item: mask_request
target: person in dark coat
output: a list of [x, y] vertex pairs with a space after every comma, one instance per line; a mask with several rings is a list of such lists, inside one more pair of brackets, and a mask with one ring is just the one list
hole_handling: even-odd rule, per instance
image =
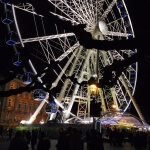
[[31, 144], [32, 150], [35, 150], [35, 146], [37, 143], [38, 134], [37, 130], [32, 130], [31, 140]]
[[89, 150], [104, 150], [104, 147], [102, 139], [102, 135], [95, 130], [96, 129], [91, 129], [90, 132], [90, 137], [88, 145]]
[[57, 150], [64, 150], [64, 145], [65, 133], [63, 128], [59, 128], [59, 134], [58, 141], [56, 145]]
[[28, 150], [28, 143], [26, 137], [24, 133], [20, 131], [17, 131], [14, 138], [12, 139], [9, 145], [9, 146], [8, 150]]
[[0, 126], [0, 134], [3, 140], [3, 135], [4, 131], [3, 126]]
[[9, 136], [9, 140], [13, 139], [12, 138], [13, 130], [12, 128], [9, 128], [8, 132]]
[[37, 147], [37, 150], [50, 150], [51, 144], [50, 138], [47, 136], [46, 135], [44, 131], [41, 132], [41, 133]]

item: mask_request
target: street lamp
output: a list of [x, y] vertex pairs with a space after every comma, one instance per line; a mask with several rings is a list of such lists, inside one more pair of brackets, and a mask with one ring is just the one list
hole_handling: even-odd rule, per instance
[[91, 95], [96, 97], [98, 93], [99, 85], [94, 77], [92, 77], [88, 82], [90, 93]]
[[117, 106], [114, 104], [113, 103], [111, 107], [115, 110], [117, 109]]
[[90, 86], [89, 84], [90, 90], [91, 95], [96, 95], [97, 93], [98, 88], [95, 84], [91, 84]]
[[90, 115], [93, 119], [93, 128], [95, 128], [95, 117], [98, 117], [100, 115], [101, 109], [101, 103], [99, 103], [97, 99], [98, 99], [98, 95], [99, 85], [96, 79], [97, 78], [92, 77], [88, 82], [90, 94], [93, 100], [90, 102]]

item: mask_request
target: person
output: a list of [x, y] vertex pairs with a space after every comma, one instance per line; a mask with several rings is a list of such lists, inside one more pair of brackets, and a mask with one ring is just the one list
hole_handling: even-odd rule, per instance
[[26, 134], [22, 134], [24, 133], [20, 131], [17, 131], [14, 138], [13, 137], [9, 145], [8, 150], [28, 150], [29, 146], [28, 148], [28, 142], [25, 135]]
[[35, 150], [35, 146], [37, 143], [38, 133], [36, 129], [34, 129], [32, 130], [31, 139], [31, 144], [32, 150]]
[[14, 129], [10, 128], [8, 129], [9, 139], [10, 141], [12, 138], [13, 130]]
[[49, 150], [51, 146], [51, 142], [49, 137], [45, 135], [47, 134], [43, 131], [41, 133], [37, 147], [37, 150]]
[[147, 150], [150, 150], [150, 132], [148, 132], [147, 135], [147, 141], [146, 139], [147, 143]]
[[90, 132], [90, 136], [88, 140], [88, 149], [91, 150], [104, 150], [104, 147], [102, 138], [102, 134], [97, 132], [95, 129], [91, 129]]
[[81, 134], [80, 134], [78, 129], [76, 128], [69, 127], [69, 129], [68, 127], [65, 133], [64, 148], [64, 150], [83, 150], [84, 148], [83, 140], [82, 139]]
[[0, 134], [3, 140], [3, 135], [4, 131], [3, 126], [0, 126]]
[[28, 143], [29, 145], [31, 141], [31, 132], [30, 131], [26, 131], [25, 133]]
[[57, 150], [64, 150], [64, 145], [65, 133], [63, 128], [62, 127], [58, 129], [60, 130], [58, 131], [59, 133], [58, 141], [56, 145]]

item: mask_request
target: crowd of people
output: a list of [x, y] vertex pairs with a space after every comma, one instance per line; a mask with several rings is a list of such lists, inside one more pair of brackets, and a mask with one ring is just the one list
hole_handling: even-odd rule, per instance
[[133, 130], [134, 129], [130, 130], [128, 129], [124, 130], [126, 129], [121, 129], [113, 128], [113, 130], [109, 128], [107, 132], [107, 135], [109, 140], [109, 144], [112, 146], [123, 146], [123, 142], [127, 141], [127, 142], [131, 143], [129, 144], [135, 148], [135, 150], [150, 150], [150, 132], [149, 132], [145, 130], [146, 131]]
[[[86, 141], [87, 149], [90, 150], [105, 150], [104, 143], [106, 142], [110, 145], [110, 149], [112, 147], [123, 147], [125, 142], [127, 142], [136, 150], [150, 150], [150, 132], [148, 131], [130, 130], [132, 129], [124, 129], [112, 127], [106, 127], [108, 128], [103, 129], [101, 133], [97, 130], [93, 129], [89, 129], [84, 133], [78, 128], [69, 126], [71, 127], [65, 128], [65, 129], [60, 127], [58, 131], [57, 130], [58, 136], [56, 140], [57, 140], [57, 144], [55, 145], [57, 150], [84, 150], [84, 144]], [[29, 146], [33, 150], [51, 150], [51, 139], [53, 139], [50, 132], [52, 132], [45, 129], [32, 129], [34, 130], [30, 130], [16, 131], [8, 130], [8, 140], [10, 140], [10, 143], [8, 147], [8, 150], [29, 150]]]
[[27, 150], [29, 149], [29, 145], [31, 145], [32, 150], [49, 150], [51, 146], [50, 137], [46, 135], [46, 132], [44, 131], [39, 130], [35, 129], [31, 130], [33, 131], [26, 130], [22, 131], [18, 131], [16, 132], [14, 137], [12, 138], [10, 143], [9, 146], [8, 150]]

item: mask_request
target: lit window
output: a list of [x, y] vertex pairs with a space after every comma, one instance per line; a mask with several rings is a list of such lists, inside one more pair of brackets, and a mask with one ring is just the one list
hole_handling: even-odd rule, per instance
[[15, 116], [14, 121], [18, 121], [18, 116]]
[[11, 84], [10, 87], [10, 89], [13, 89], [13, 84]]
[[31, 112], [32, 108], [32, 104], [31, 103], [29, 109]]
[[28, 98], [28, 92], [26, 92], [26, 98]]
[[18, 110], [21, 110], [22, 104], [23, 103], [19, 103], [18, 106]]
[[25, 103], [24, 106], [24, 112], [28, 111], [27, 110], [27, 103]]
[[38, 105], [35, 105], [35, 111], [38, 107]]
[[5, 118], [5, 120], [9, 120], [9, 115], [7, 114]]
[[11, 106], [11, 99], [8, 99], [8, 106]]

